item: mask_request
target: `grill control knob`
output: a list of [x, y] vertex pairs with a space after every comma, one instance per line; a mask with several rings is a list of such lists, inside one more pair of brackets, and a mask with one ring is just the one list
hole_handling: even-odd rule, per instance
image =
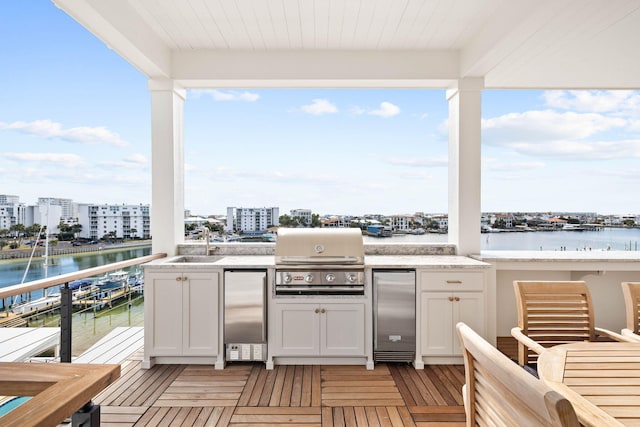
[[330, 283], [334, 282], [336, 278], [334, 274], [332, 273], [328, 273], [326, 276], [326, 280], [329, 284]]
[[292, 280], [292, 278], [290, 274], [285, 274], [284, 273], [283, 278], [284, 283], [290, 283]]
[[349, 283], [354, 283], [356, 280], [357, 279], [357, 275], [353, 273], [347, 273], [346, 278]]
[[307, 274], [304, 279], [305, 281], [305, 282], [309, 283], [313, 282], [314, 278], [315, 277], [311, 274]]

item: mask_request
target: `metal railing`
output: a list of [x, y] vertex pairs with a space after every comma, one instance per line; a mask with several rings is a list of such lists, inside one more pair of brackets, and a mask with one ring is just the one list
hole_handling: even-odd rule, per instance
[[[159, 253], [136, 258], [82, 270], [53, 277], [38, 280], [22, 284], [0, 288], [0, 300], [5, 301], [10, 298], [16, 296], [30, 293], [34, 291], [43, 290], [54, 286], [63, 285], [60, 289], [61, 296], [60, 301], [60, 327], [61, 331], [60, 346], [60, 362], [71, 362], [72, 311], [73, 307], [72, 298], [72, 291], [70, 288], [69, 283], [73, 281], [106, 273], [111, 271], [133, 266], [140, 265], [154, 260], [166, 257], [167, 253]], [[3, 306], [7, 309], [7, 303]]]

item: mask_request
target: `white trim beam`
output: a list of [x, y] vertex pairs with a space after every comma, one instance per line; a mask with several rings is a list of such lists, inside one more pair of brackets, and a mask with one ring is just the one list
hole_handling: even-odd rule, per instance
[[458, 79], [459, 62], [457, 52], [435, 51], [311, 51], [307, 50], [258, 52], [252, 51], [226, 51], [200, 50], [198, 51], [174, 51], [172, 60], [173, 66], [173, 78], [186, 88], [227, 87], [394, 87], [421, 88], [445, 88]]
[[54, 4], [68, 14], [90, 32], [104, 42], [108, 48], [112, 49], [146, 76], [152, 78], [163, 77], [170, 78], [171, 70], [171, 55], [170, 51], [154, 32], [140, 17], [136, 10], [132, 8], [128, 0], [86, 0], [82, 1], [74, 0], [53, 0]]

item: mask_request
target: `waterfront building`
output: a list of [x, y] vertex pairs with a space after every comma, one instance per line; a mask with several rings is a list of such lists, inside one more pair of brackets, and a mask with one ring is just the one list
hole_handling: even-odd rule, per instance
[[440, 230], [447, 230], [449, 225], [449, 219], [448, 215], [434, 215], [436, 216], [432, 216], [432, 220], [437, 222]]
[[149, 205], [108, 205], [78, 204], [79, 221], [78, 222], [82, 227], [82, 231], [77, 236], [92, 239], [98, 239], [108, 236], [127, 239], [134, 238], [140, 238], [147, 239], [151, 237], [150, 226], [150, 214]]
[[20, 224], [24, 224], [25, 218], [25, 205], [20, 203], [19, 196], [7, 195], [0, 195], [0, 229], [10, 229], [12, 225]]
[[290, 215], [293, 219], [293, 217], [301, 217], [307, 227], [310, 227], [312, 223], [312, 211], [309, 209], [293, 209], [291, 210], [290, 211]]
[[[77, 205], [72, 199], [68, 199], [47, 197], [39, 197], [37, 204], [39, 207], [52, 206], [61, 206], [61, 211], [60, 220], [64, 221], [65, 223], [72, 224], [76, 222], [78, 218], [78, 212]], [[59, 221], [55, 223], [58, 224]]]
[[58, 226], [62, 219], [62, 207], [59, 205], [49, 205], [45, 204], [43, 205], [36, 205], [26, 206], [24, 210], [25, 210], [24, 218], [22, 224], [29, 226], [36, 224], [46, 226], [47, 234], [51, 235], [59, 233], [59, 229]]
[[351, 221], [342, 216], [332, 216], [321, 219], [321, 227], [330, 228], [343, 228], [350, 227]]
[[227, 207], [227, 219], [225, 231], [231, 232], [235, 231], [245, 233], [265, 233], [269, 227], [279, 225], [279, 207], [250, 208], [234, 207]]
[[411, 221], [412, 222], [415, 216], [411, 215], [392, 215], [388, 217], [392, 230], [397, 231], [404, 231], [409, 230]]

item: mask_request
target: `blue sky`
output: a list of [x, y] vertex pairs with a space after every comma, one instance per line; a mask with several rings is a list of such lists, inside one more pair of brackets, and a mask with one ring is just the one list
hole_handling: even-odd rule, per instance
[[[294, 208], [309, 208], [320, 214], [447, 212], [447, 104], [443, 90], [365, 90], [227, 89], [188, 92], [185, 108], [186, 207], [199, 214], [222, 214], [228, 206], [246, 207], [279, 206], [282, 214]], [[4, 2], [0, 18], [0, 81], [4, 83], [0, 97], [0, 194], [19, 195], [23, 203], [34, 204], [39, 196], [69, 198], [81, 203], [150, 203], [150, 98], [145, 77], [47, 0], [25, 0], [18, 2]], [[483, 92], [483, 132], [482, 211], [595, 211], [601, 213], [640, 213], [640, 91], [494, 91]]]

